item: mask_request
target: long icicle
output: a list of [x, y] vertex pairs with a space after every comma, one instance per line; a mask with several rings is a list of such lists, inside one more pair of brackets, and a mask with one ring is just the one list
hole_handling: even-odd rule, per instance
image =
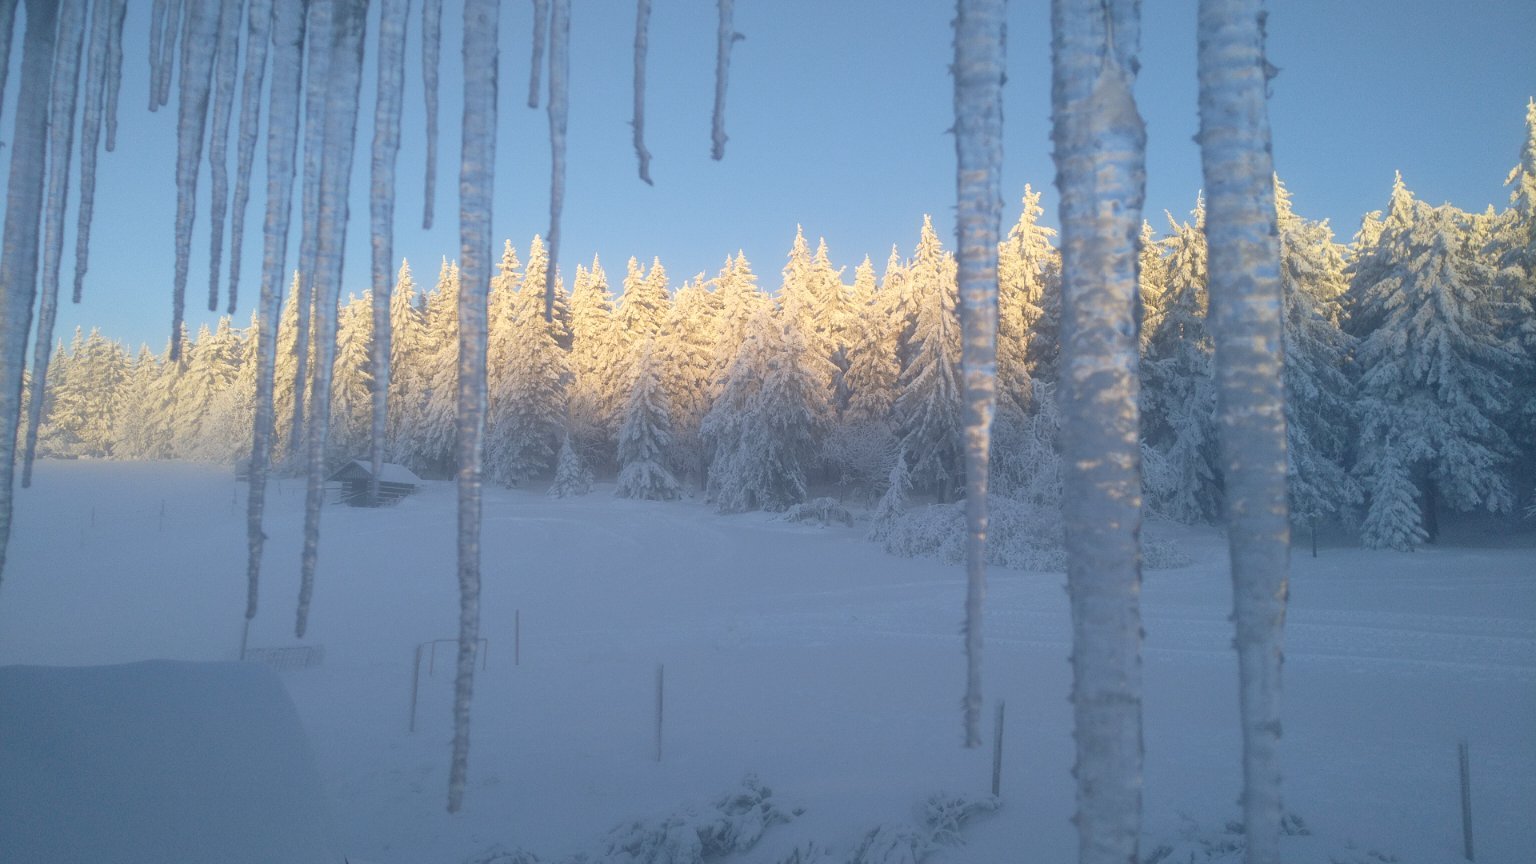
[[550, 0], [532, 0], [533, 16], [532, 28], [531, 61], [527, 107], [536, 109], [539, 105], [541, 86], [541, 75], [550, 14], [549, 6]]
[[109, 152], [116, 150], [117, 118], [122, 75], [123, 57], [122, 38], [127, 0], [113, 0], [113, 16], [108, 45], [108, 60], [107, 79], [105, 87], [106, 111], [105, 123], [106, 129], [105, 149]]
[[189, 0], [186, 33], [184, 37], [179, 84], [176, 175], [177, 207], [175, 226], [175, 261], [170, 361], [179, 361], [185, 306], [185, 290], [188, 278], [192, 234], [195, 218], [198, 181], [209, 105], [214, 52], [203, 49], [216, 43], [219, 18], [215, 0]]
[[221, 273], [222, 244], [225, 219], [229, 202], [228, 155], [228, 135], [239, 63], [239, 33], [244, 0], [222, 0], [219, 20], [213, 94], [212, 133], [208, 151], [211, 171], [210, 222], [209, 311], [217, 311]]
[[651, 9], [651, 0], [637, 0], [637, 17], [634, 43], [633, 98], [633, 143], [639, 165], [639, 178], [649, 185], [654, 185], [650, 176], [649, 167], [651, 156], [644, 142], [646, 75], [646, 60], [648, 49], [648, 32]]
[[336, 346], [338, 302], [344, 266], [344, 252], [348, 218], [348, 198], [355, 148], [368, 0], [337, 0], [331, 25], [331, 56], [328, 62], [319, 222], [320, 237], [316, 256], [315, 303], [315, 361], [308, 445], [308, 478], [300, 593], [294, 634], [302, 639], [306, 632], [318, 555], [321, 507], [325, 492], [325, 454], [330, 422], [331, 387]]
[[436, 179], [439, 119], [439, 76], [441, 41], [442, 0], [423, 0], [422, 52], [426, 118], [426, 155], [423, 230], [429, 230], [433, 227]]
[[184, 7], [189, 3], [197, 3], [201, 0], [170, 0], [161, 43], [162, 50], [157, 77], [153, 83], [154, 98], [158, 106], [165, 106], [169, 101], [171, 82], [175, 67], [175, 55], [176, 41], [184, 26], [183, 19], [191, 17]]
[[399, 149], [405, 66], [406, 21], [409, 14], [410, 0], [383, 0], [380, 15], [377, 98], [372, 149], [370, 209], [372, 244], [372, 339], [370, 345], [370, 363], [372, 383], [372, 410], [370, 436], [370, 451], [372, 463], [369, 501], [377, 505], [379, 476], [382, 472], [390, 377], [391, 339], [390, 305], [393, 281], [393, 237], [396, 166]]
[[3, 116], [4, 93], [9, 71], [11, 48], [14, 36], [15, 14], [18, 0], [0, 0], [0, 116]]
[[56, 0], [26, 0], [26, 26], [23, 39], [20, 86], [14, 128], [10, 141], [10, 167], [0, 260], [0, 302], [3, 313], [0, 323], [0, 407], [0, 439], [0, 577], [3, 573], [12, 525], [16, 445], [26, 353], [38, 275], [38, 254], [47, 152], [49, 91], [55, 43]]
[[723, 159], [727, 136], [725, 132], [725, 113], [727, 85], [731, 53], [734, 43], [744, 38], [742, 34], [735, 32], [733, 23], [734, 11], [734, 0], [717, 0], [718, 6], [717, 52], [714, 101], [712, 119], [712, 158], [717, 161]]
[[301, 196], [301, 225], [299, 255], [300, 290], [298, 295], [297, 336], [294, 347], [296, 368], [293, 411], [290, 421], [290, 455], [297, 461], [301, 441], [305, 440], [306, 401], [313, 398], [313, 371], [308, 367], [313, 350], [311, 343], [317, 254], [320, 235], [319, 218], [325, 101], [329, 79], [329, 63], [333, 3], [310, 2], [307, 35], [305, 80], [303, 182]]
[[263, 529], [265, 493], [275, 427], [273, 395], [277, 336], [292, 207], [292, 196], [299, 131], [306, 0], [276, 0], [272, 10], [272, 73], [267, 141], [267, 188], [263, 263], [258, 316], [256, 404], [249, 478], [247, 526], [248, 558], [247, 629], [257, 610], [261, 560], [266, 536]]
[[553, 319], [554, 291], [559, 255], [561, 217], [565, 192], [566, 149], [569, 97], [569, 68], [570, 0], [551, 0], [549, 72], [549, 95], [548, 114], [552, 155], [551, 168], [550, 225], [547, 244], [549, 258], [545, 276], [545, 321]]
[[102, 125], [106, 75], [109, 63], [108, 48], [115, 10], [121, 0], [96, 0], [92, 9], [86, 72], [85, 99], [82, 110], [80, 158], [80, 197], [77, 215], [75, 269], [71, 301], [77, 303], [81, 300], [85, 275], [88, 269], [88, 252], [94, 205], [95, 181]]
[[59, 5], [59, 39], [56, 49], [49, 101], [48, 187], [44, 220], [42, 277], [31, 381], [21, 483], [23, 488], [30, 486], [38, 429], [41, 422], [57, 307], [64, 236], [64, 221], [69, 188], [69, 172], [73, 147], [73, 133], [79, 82], [79, 68], [86, 26], [86, 0], [62, 0]]
[[250, 187], [260, 116], [260, 102], [268, 51], [268, 44], [273, 15], [272, 0], [250, 0], [246, 60], [242, 85], [242, 101], [238, 136], [236, 184], [232, 204], [229, 274], [229, 286], [227, 294], [227, 311], [233, 315], [237, 304], [246, 210], [249, 202]]
[[995, 383], [998, 316], [998, 240], [1001, 209], [1002, 127], [1002, 93], [1006, 64], [1004, 34], [1006, 15], [1004, 0], [959, 0], [955, 25], [955, 132], [957, 163], [957, 211], [959, 307], [963, 333], [962, 368], [965, 409], [966, 518], [967, 522], [965, 632], [967, 675], [963, 714], [966, 747], [980, 747], [982, 619], [986, 583], [990, 430], [996, 403]]
[[158, 100], [158, 83], [160, 79], [160, 66], [163, 55], [162, 42], [164, 37], [165, 21], [168, 14], [171, 0], [154, 0], [151, 9], [149, 52], [150, 71], [148, 108], [152, 112], [157, 111], [160, 104]]
[[454, 728], [447, 808], [451, 814], [461, 809], [467, 778], [471, 704], [479, 625], [481, 492], [481, 463], [486, 407], [486, 306], [491, 256], [491, 231], [496, 141], [498, 0], [466, 0], [463, 47], [465, 88], [460, 182], [461, 286], [459, 300], [459, 377], [457, 411], [458, 485], [458, 572], [460, 591], [460, 623], [453, 711]]

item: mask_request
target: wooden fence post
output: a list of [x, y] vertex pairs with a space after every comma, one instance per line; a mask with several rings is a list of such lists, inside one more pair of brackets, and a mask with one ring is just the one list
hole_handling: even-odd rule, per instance
[[1469, 750], [1467, 741], [1463, 739], [1458, 744], [1460, 783], [1460, 796], [1465, 859], [1469, 861], [1475, 861], [1474, 853], [1470, 785]]
[[1000, 795], [1005, 709], [1005, 702], [999, 701], [996, 711], [992, 774], [991, 795], [996, 796]]

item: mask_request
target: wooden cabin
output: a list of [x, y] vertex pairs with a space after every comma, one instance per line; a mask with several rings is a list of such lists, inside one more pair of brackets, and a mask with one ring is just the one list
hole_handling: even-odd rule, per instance
[[[340, 501], [352, 506], [371, 506], [370, 485], [373, 476], [371, 463], [353, 459], [330, 476], [328, 482], [340, 483]], [[378, 486], [378, 505], [394, 504], [402, 498], [415, 492], [422, 481], [412, 472], [400, 464], [384, 463], [381, 469]]]

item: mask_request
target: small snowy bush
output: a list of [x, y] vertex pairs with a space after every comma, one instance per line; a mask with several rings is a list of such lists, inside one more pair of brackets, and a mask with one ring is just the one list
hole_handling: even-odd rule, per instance
[[781, 518], [785, 521], [820, 525], [826, 527], [836, 523], [851, 527], [853, 523], [853, 516], [849, 510], [830, 497], [822, 497], [791, 506]]

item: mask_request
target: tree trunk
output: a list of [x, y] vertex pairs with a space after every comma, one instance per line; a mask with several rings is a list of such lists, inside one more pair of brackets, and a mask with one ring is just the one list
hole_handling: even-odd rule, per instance
[[1209, 247], [1209, 293], [1219, 399], [1218, 421], [1233, 583], [1243, 749], [1243, 818], [1247, 864], [1278, 864], [1282, 812], [1277, 747], [1280, 734], [1280, 680], [1289, 555], [1282, 348], [1281, 279], [1265, 91], [1270, 69], [1265, 59], [1263, 0], [1201, 0], [1198, 11], [1200, 140], [1207, 203], [1206, 230]]
[[1073, 699], [1075, 727], [1079, 860], [1085, 864], [1124, 864], [1138, 860], [1142, 786], [1140, 565], [1141, 483], [1140, 479], [1138, 345], [1135, 318], [1138, 278], [1138, 242], [1145, 185], [1145, 131], [1131, 92], [1139, 42], [1139, 4], [1134, 0], [1053, 0], [1053, 138], [1062, 233], [1063, 283], [1061, 388], [1065, 526], [1069, 591], [1073, 618]]

